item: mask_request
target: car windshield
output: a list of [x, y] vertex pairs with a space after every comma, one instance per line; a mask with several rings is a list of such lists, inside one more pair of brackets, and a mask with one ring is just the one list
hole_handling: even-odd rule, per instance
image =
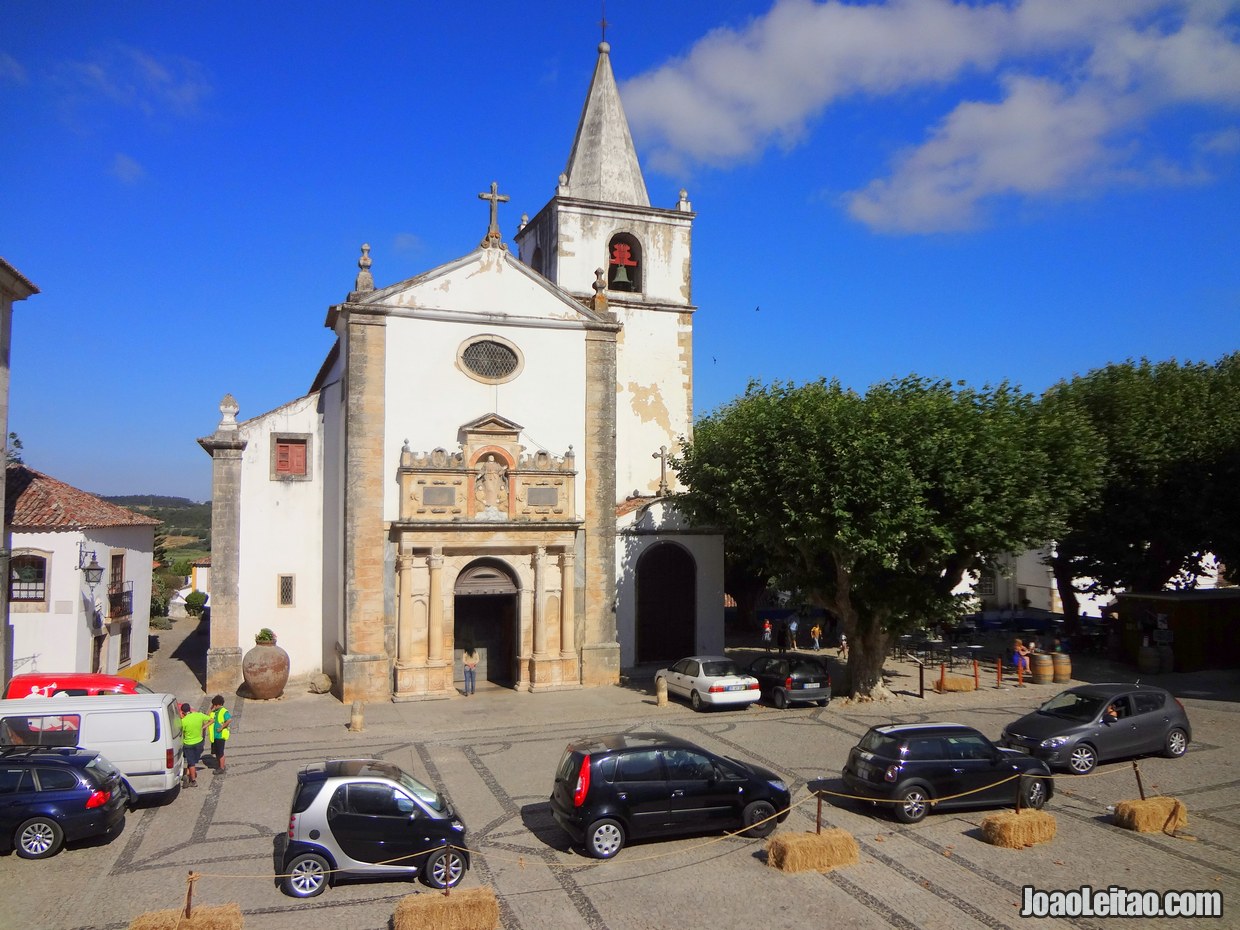
[[113, 776], [119, 776], [120, 772], [109, 760], [102, 756], [97, 756], [87, 764], [86, 769], [98, 774], [100, 783], [104, 783]]
[[397, 779], [404, 788], [420, 800], [436, 811], [443, 812], [446, 806], [441, 796], [436, 792], [420, 782], [402, 770], [398, 770]]
[[1093, 719], [1099, 712], [1104, 702], [1104, 698], [1097, 696], [1071, 691], [1066, 691], [1049, 700], [1038, 709], [1040, 713], [1077, 721], [1088, 721]]
[[901, 754], [900, 750], [902, 741], [873, 729], [866, 733], [857, 747], [863, 751], [890, 758], [899, 758]]
[[792, 670], [792, 674], [801, 675], [815, 676], [823, 674], [822, 667], [810, 660], [803, 660], [796, 663]]
[[716, 677], [733, 676], [738, 674], [738, 669], [734, 662], [727, 660], [718, 660], [716, 661], [707, 661], [702, 663], [702, 674], [706, 677]]

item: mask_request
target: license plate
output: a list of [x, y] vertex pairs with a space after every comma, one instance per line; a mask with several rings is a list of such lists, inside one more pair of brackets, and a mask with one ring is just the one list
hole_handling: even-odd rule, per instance
[[801, 687], [805, 689], [818, 688], [820, 683], [814, 681], [803, 683]]
[[746, 690], [747, 686], [743, 684], [734, 684], [727, 686], [727, 691], [742, 691]]

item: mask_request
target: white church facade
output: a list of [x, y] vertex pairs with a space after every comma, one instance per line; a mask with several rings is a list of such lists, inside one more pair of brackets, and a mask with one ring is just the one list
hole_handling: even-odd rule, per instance
[[524, 692], [616, 683], [624, 669], [723, 648], [723, 545], [719, 534], [687, 524], [667, 496], [678, 489], [665, 459], [692, 430], [692, 211], [684, 190], [671, 208], [651, 207], [604, 42], [566, 168], [549, 203], [521, 223], [511, 251], [500, 233], [498, 185], [478, 196], [489, 202], [490, 222], [477, 249], [398, 284], [376, 287], [367, 245], [351, 293], [326, 314], [336, 340], [307, 394], [259, 416], [238, 421], [238, 402], [226, 395], [216, 432], [198, 441], [213, 459], [213, 550], [208, 692], [238, 687], [243, 653], [261, 628], [271, 628], [289, 655], [292, 675], [330, 674], [341, 700], [412, 700], [455, 695], [462, 649], [474, 646], [482, 656], [479, 679]]

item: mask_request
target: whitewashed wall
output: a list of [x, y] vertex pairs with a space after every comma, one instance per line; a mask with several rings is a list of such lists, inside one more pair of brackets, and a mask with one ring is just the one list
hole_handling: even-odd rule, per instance
[[[240, 531], [238, 586], [238, 643], [244, 652], [254, 645], [254, 635], [265, 626], [275, 631], [279, 645], [290, 655], [290, 675], [304, 675], [322, 670], [322, 606], [324, 441], [317, 394], [312, 394], [242, 423], [238, 430], [247, 443], [242, 458], [240, 491], [243, 510]], [[271, 435], [279, 433], [310, 433], [307, 457], [310, 480], [272, 480]], [[279, 607], [278, 577], [283, 573], [295, 575], [295, 605], [290, 607]]]

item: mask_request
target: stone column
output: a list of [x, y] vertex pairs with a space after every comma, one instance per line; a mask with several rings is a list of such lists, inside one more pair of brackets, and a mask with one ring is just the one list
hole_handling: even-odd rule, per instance
[[248, 442], [239, 436], [236, 414], [239, 408], [231, 394], [226, 394], [220, 404], [222, 418], [213, 435], [197, 441], [212, 458], [212, 562], [210, 643], [207, 653], [206, 689], [209, 693], [234, 691], [241, 682], [242, 650], [239, 643], [239, 609], [238, 592], [240, 552], [241, 486], [241, 456]]
[[441, 548], [437, 547], [432, 549], [427, 561], [429, 569], [429, 582], [428, 651], [427, 658], [428, 664], [443, 662], [443, 618], [442, 573], [444, 561]]
[[547, 622], [545, 615], [545, 582], [544, 571], [546, 551], [544, 546], [537, 546], [533, 558], [534, 578], [533, 601], [532, 605], [533, 613], [533, 644], [534, 656], [536, 660], [546, 656]]
[[585, 474], [584, 521], [584, 634], [581, 646], [581, 680], [587, 686], [617, 684], [620, 673], [620, 647], [617, 639], [616, 594], [616, 457], [617, 453], [616, 430], [616, 333], [618, 327], [591, 329], [586, 332], [587, 429], [584, 453]]
[[565, 658], [575, 655], [575, 627], [576, 623], [574, 574], [575, 570], [575, 556], [571, 550], [566, 549], [561, 555], [560, 561], [561, 577], [561, 603], [560, 632], [561, 654]]
[[415, 661], [414, 650], [415, 632], [413, 610], [413, 574], [414, 558], [411, 551], [402, 546], [397, 561], [399, 588], [397, 647], [398, 650], [398, 665], [407, 666]]

